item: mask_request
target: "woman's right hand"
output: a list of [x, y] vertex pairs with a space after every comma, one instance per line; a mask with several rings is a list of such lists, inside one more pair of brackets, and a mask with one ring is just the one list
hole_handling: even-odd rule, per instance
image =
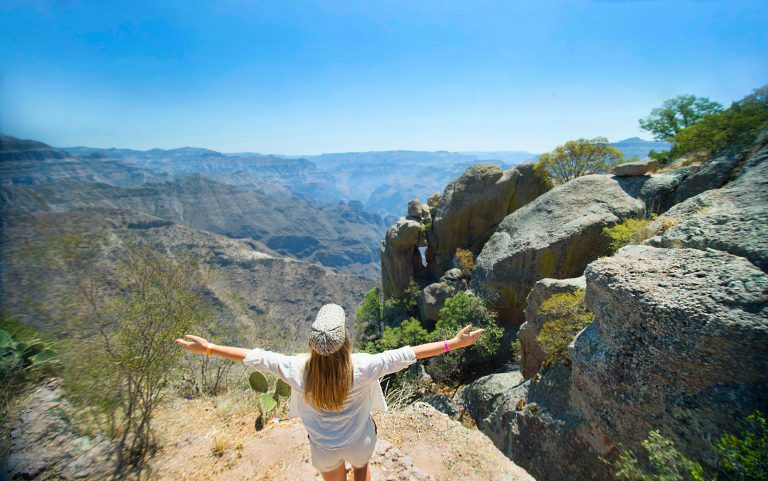
[[472, 324], [468, 324], [468, 325], [461, 329], [454, 338], [454, 342], [457, 347], [467, 347], [475, 343], [483, 332], [486, 330], [483, 328], [472, 331]]
[[185, 335], [184, 337], [190, 340], [186, 341], [179, 338], [174, 341], [186, 350], [195, 354], [201, 354], [205, 352], [210, 343], [206, 340], [198, 336], [190, 335]]

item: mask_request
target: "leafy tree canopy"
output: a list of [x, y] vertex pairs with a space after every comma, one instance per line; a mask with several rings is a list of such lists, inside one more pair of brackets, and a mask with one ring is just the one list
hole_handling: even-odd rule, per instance
[[555, 148], [552, 152], [543, 154], [540, 158], [539, 162], [546, 167], [553, 181], [559, 185], [578, 177], [590, 174], [605, 172], [613, 165], [623, 160], [622, 152], [608, 144], [607, 137], [597, 137], [592, 139], [581, 139], [569, 141]]
[[648, 117], [639, 120], [640, 126], [644, 130], [651, 132], [657, 140], [672, 141], [680, 131], [693, 125], [707, 115], [722, 111], [722, 105], [707, 98], [690, 95], [681, 95], [670, 99], [666, 100], [661, 107], [653, 109]]

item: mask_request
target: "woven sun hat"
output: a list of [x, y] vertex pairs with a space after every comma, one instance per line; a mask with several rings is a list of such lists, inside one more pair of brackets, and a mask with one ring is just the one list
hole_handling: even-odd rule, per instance
[[332, 354], [342, 347], [346, 336], [345, 321], [345, 313], [343, 308], [336, 304], [324, 304], [320, 309], [312, 325], [309, 340], [309, 347], [319, 354], [324, 355], [328, 355]]

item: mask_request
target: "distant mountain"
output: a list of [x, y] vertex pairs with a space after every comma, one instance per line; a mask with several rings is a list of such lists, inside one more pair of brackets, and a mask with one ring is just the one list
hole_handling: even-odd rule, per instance
[[39, 184], [58, 179], [75, 179], [107, 183], [111, 185], [135, 185], [150, 181], [161, 181], [170, 177], [165, 174], [111, 160], [100, 156], [76, 157], [66, 151], [32, 140], [24, 140], [5, 135], [0, 135], [0, 183], [9, 184]]
[[252, 189], [220, 183], [199, 174], [193, 174], [163, 183], [149, 183], [133, 187], [122, 187], [99, 183], [65, 179], [39, 185], [5, 185], [0, 190], [2, 201], [22, 212], [38, 212], [50, 209], [61, 211], [86, 208], [114, 208], [135, 210], [194, 228], [221, 234], [233, 238], [249, 238], [260, 242], [274, 252], [350, 272], [377, 277], [379, 269], [379, 244], [382, 234], [388, 227], [380, 216], [363, 211], [359, 205], [342, 203], [320, 207], [297, 197], [278, 196]]
[[289, 159], [268, 155], [246, 153], [242, 154], [226, 154], [206, 149], [188, 147], [168, 150], [154, 149], [144, 151], [128, 149], [101, 149], [85, 147], [72, 147], [63, 149], [70, 154], [82, 156], [92, 156], [119, 161], [127, 164], [158, 171], [170, 176], [198, 173], [228, 184], [255, 187], [264, 192], [289, 195], [296, 194], [309, 201], [324, 204], [334, 204], [340, 200], [347, 200], [335, 186], [335, 179], [329, 173], [319, 170], [314, 163], [302, 158], [293, 158]]
[[365, 206], [365, 210], [385, 216], [400, 216], [408, 200], [415, 198], [423, 199], [435, 192], [440, 192], [449, 181], [461, 174], [467, 166], [479, 162], [494, 163], [505, 168], [536, 156], [522, 151], [459, 153], [455, 152], [395, 151], [332, 153], [315, 156], [278, 156], [247, 152], [225, 154], [206, 149], [188, 147], [168, 150], [154, 149], [143, 151], [128, 149], [100, 149], [85, 147], [72, 147], [63, 149], [71, 155], [113, 160], [129, 165], [158, 171], [171, 176], [199, 173], [223, 183], [257, 189], [263, 193], [279, 195], [296, 195], [308, 201], [325, 206], [335, 205], [339, 201], [359, 201]]
[[644, 140], [638, 137], [632, 137], [616, 142], [608, 144], [616, 148], [624, 153], [625, 158], [629, 159], [634, 156], [637, 156], [642, 159], [647, 158], [650, 151], [654, 150], [658, 152], [664, 150], [668, 150], [672, 147], [670, 143], [661, 141], [650, 141]]
[[[55, 300], [63, 293], [75, 289], [74, 279], [66, 272], [51, 269], [51, 264], [35, 261], [43, 254], [52, 231], [60, 235], [64, 231], [89, 237], [98, 236], [104, 241], [104, 252], [95, 268], [104, 269], [114, 265], [115, 259], [109, 253], [120, 252], [123, 244], [129, 241], [144, 241], [172, 257], [182, 254], [211, 255], [214, 274], [205, 297], [213, 312], [212, 323], [221, 335], [231, 333], [245, 345], [254, 345], [287, 351], [305, 349], [310, 324], [320, 306], [327, 302], [334, 302], [343, 306], [348, 313], [354, 313], [366, 291], [378, 283], [375, 279], [338, 273], [329, 268], [272, 254], [258, 243], [248, 239], [233, 239], [206, 231], [194, 229], [131, 209], [92, 207], [61, 212], [43, 212], [25, 213], [13, 210], [4, 202], [1, 208], [5, 220], [0, 278], [0, 311], [20, 319], [26, 319], [37, 328], [58, 331], [65, 326], [66, 315], [49, 307], [59, 305]], [[112, 296], [118, 286], [104, 285], [101, 295]], [[35, 256], [29, 256], [30, 246], [35, 246]], [[34, 241], [44, 241], [39, 244], [30, 244]], [[351, 330], [352, 317], [348, 315]]]

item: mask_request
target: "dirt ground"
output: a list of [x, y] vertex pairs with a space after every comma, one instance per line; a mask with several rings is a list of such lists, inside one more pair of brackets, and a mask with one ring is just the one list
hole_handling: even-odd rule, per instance
[[[320, 476], [309, 462], [309, 446], [304, 428], [297, 418], [270, 424], [257, 433], [252, 425], [256, 414], [221, 417], [215, 399], [177, 399], [165, 406], [156, 419], [161, 447], [152, 464], [153, 480], [321, 480]], [[425, 404], [419, 404], [410, 410], [374, 414], [379, 433], [376, 453], [371, 461], [372, 475], [374, 480], [517, 480], [534, 480], [524, 470], [510, 461], [479, 431], [469, 429]]]

